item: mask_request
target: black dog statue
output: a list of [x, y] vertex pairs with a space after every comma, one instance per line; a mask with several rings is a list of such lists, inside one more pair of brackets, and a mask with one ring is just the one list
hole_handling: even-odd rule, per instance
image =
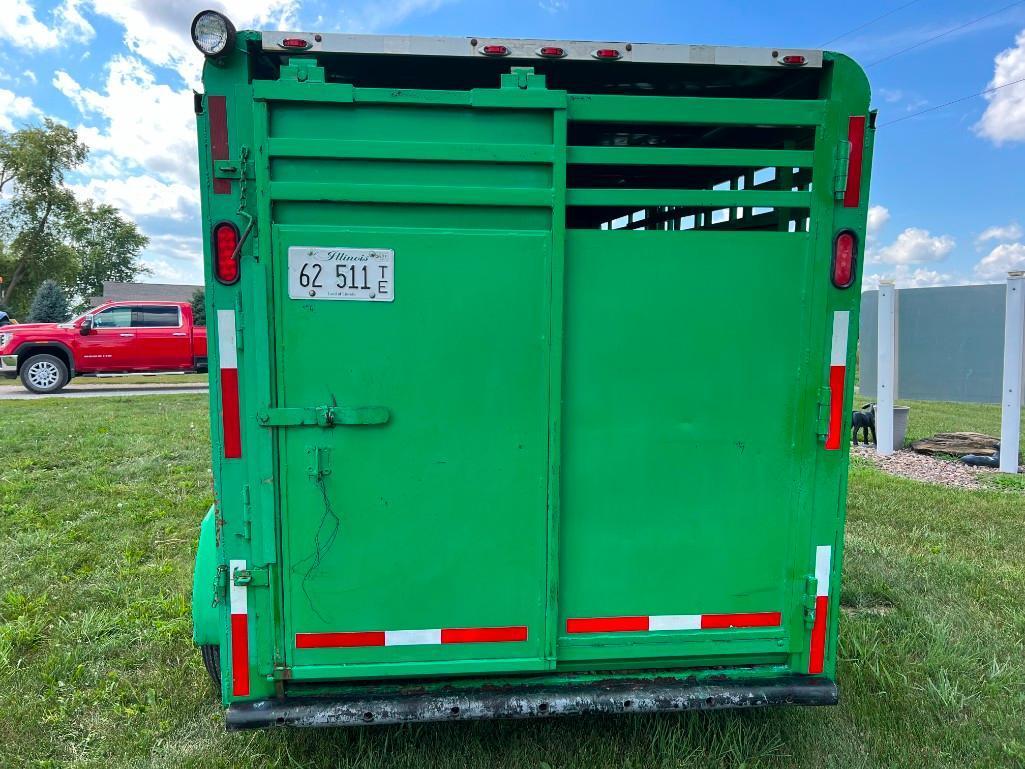
[[875, 416], [876, 408], [875, 404], [865, 404], [860, 411], [856, 411], [852, 412], [852, 431], [853, 445], [858, 446], [858, 433], [861, 429], [863, 443], [868, 444], [869, 433], [871, 436], [872, 445], [876, 443]]

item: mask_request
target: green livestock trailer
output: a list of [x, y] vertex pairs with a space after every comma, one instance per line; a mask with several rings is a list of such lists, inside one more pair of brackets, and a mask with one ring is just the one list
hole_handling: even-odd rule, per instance
[[206, 56], [203, 94], [196, 94], [211, 365], [211, 422], [215, 503], [202, 524], [195, 574], [194, 639], [221, 690], [228, 728], [331, 725], [835, 703], [838, 618], [851, 404], [874, 117], [865, 73], [843, 54], [813, 50], [511, 39], [400, 37], [235, 30], [223, 15], [205, 11], [193, 21], [193, 39]]

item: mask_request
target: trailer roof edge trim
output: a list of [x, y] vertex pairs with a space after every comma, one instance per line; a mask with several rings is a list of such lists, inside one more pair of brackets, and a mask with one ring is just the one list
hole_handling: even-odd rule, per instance
[[795, 68], [794, 61], [800, 61], [800, 68], [822, 68], [824, 51], [807, 49], [742, 47], [676, 44], [632, 43], [625, 41], [579, 41], [503, 38], [364, 35], [355, 34], [265, 31], [261, 33], [263, 50], [271, 52], [296, 52], [295, 48], [283, 45], [284, 40], [302, 39], [309, 45], [301, 52], [457, 57], [478, 57], [485, 46], [502, 46], [509, 51], [502, 57], [511, 60], [535, 60], [542, 58], [539, 52], [540, 47], [553, 46], [565, 49], [563, 59], [596, 61], [596, 51], [612, 49], [619, 52], [618, 62]]

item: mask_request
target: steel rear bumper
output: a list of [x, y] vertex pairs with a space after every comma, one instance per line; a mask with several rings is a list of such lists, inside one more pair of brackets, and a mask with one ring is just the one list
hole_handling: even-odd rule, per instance
[[700, 683], [675, 678], [595, 681], [582, 684], [509, 686], [426, 691], [422, 688], [394, 692], [352, 693], [344, 697], [291, 698], [230, 704], [226, 716], [226, 729], [239, 730], [279, 726], [313, 727], [488, 719], [515, 719], [569, 715], [728, 709], [790, 704], [817, 706], [837, 704], [839, 692], [835, 683], [823, 678], [791, 677], [778, 679]]
[[0, 376], [9, 377], [15, 377], [17, 373], [17, 355], [4, 355], [0, 357]]

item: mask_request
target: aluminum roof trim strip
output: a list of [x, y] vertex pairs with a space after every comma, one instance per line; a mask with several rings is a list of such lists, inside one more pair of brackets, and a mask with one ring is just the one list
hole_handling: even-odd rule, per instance
[[[504, 46], [510, 51], [504, 58], [512, 60], [545, 60], [537, 52], [541, 46], [561, 47], [567, 52], [563, 59], [598, 61], [593, 54], [600, 49], [614, 49], [620, 53], [618, 62], [809, 68], [822, 68], [823, 51], [807, 49], [735, 47], [673, 44], [630, 43], [623, 41], [574, 41], [491, 38], [364, 35], [277, 31], [261, 33], [264, 51], [301, 53], [314, 52], [456, 57], [477, 57], [485, 46]], [[310, 46], [304, 49], [286, 48], [280, 44], [288, 38], [305, 40]], [[783, 58], [804, 56], [804, 65], [784, 65]]]

